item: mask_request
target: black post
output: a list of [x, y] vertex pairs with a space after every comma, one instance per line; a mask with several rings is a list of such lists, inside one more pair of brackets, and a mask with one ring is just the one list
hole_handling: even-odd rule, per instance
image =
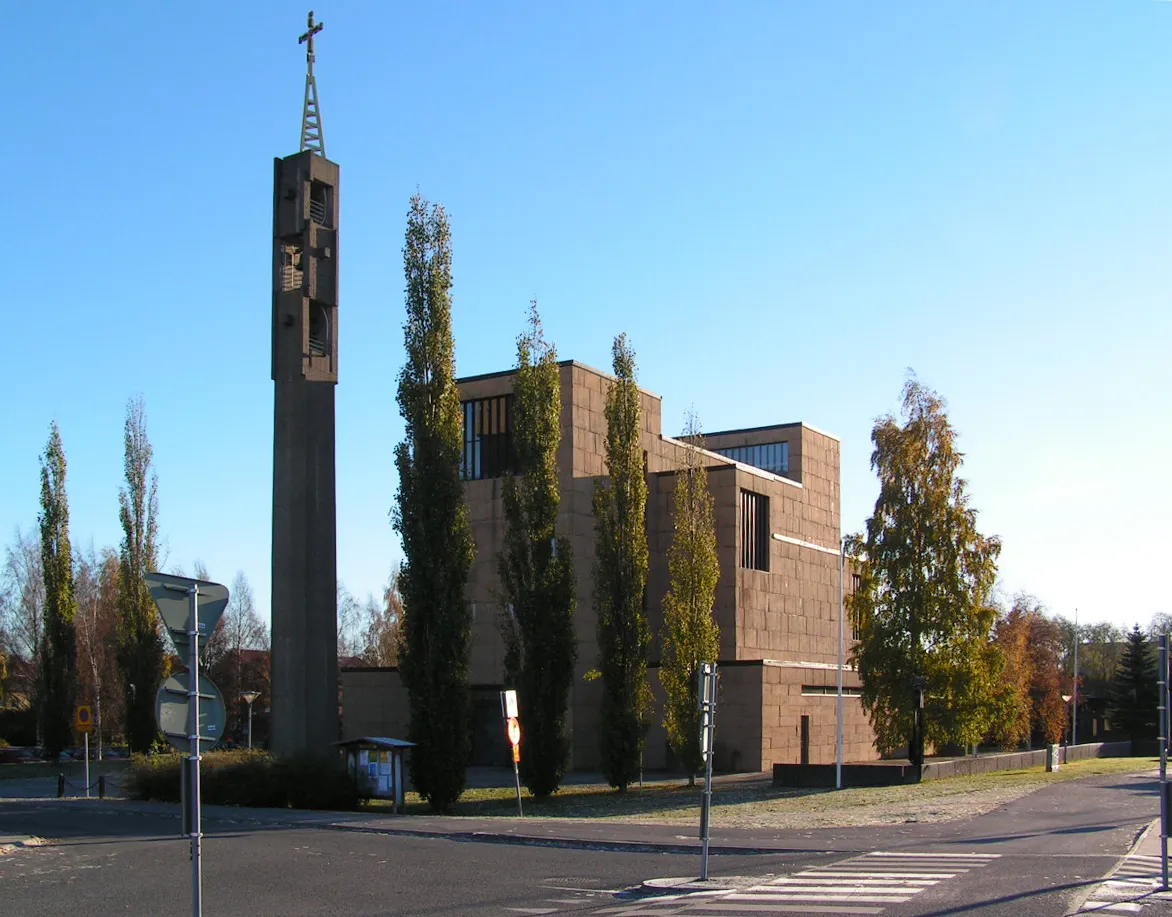
[[65, 775], [61, 772], [58, 776], [57, 794], [57, 798], [64, 798], [65, 794]]
[[926, 686], [926, 680], [921, 676], [917, 676], [912, 679], [912, 686], [914, 702], [912, 734], [909, 741], [909, 759], [912, 765], [916, 768], [918, 777], [922, 775], [922, 770], [924, 762], [924, 690]]
[[98, 793], [99, 799], [104, 799], [106, 791], [106, 779], [105, 775], [99, 775], [97, 780], [98, 788]]

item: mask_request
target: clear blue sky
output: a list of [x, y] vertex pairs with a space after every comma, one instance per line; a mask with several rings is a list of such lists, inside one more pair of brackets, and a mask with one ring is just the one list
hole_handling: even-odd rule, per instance
[[[982, 529], [1003, 537], [1002, 587], [1033, 592], [1055, 612], [1127, 625], [1171, 609], [1163, 576], [1172, 548], [1169, 255], [1172, 244], [1172, 3], [1153, 0], [806, 1], [751, 4], [325, 3], [317, 66], [328, 155], [342, 165], [340, 384], [337, 390], [339, 575], [357, 595], [379, 590], [400, 550], [387, 516], [396, 483], [391, 451], [402, 430], [393, 395], [402, 352], [402, 237], [408, 198], [417, 189], [448, 208], [453, 228], [457, 370], [465, 375], [510, 367], [528, 300], [536, 298], [559, 353], [605, 369], [615, 333], [631, 335], [643, 385], [664, 396], [665, 433], [678, 433], [692, 404], [708, 430], [801, 420], [842, 436], [845, 528], [861, 529], [877, 495], [868, 439], [875, 417], [895, 409], [907, 367], [948, 399]], [[5, 19], [2, 259], [5, 284], [0, 520], [4, 540], [37, 518], [38, 455], [56, 418], [68, 453], [73, 538], [115, 545], [126, 399], [144, 394], [160, 482], [161, 528], [171, 567], [201, 560], [225, 583], [241, 568], [268, 608], [271, 479], [270, 276], [272, 158], [297, 151], [304, 73], [304, 3], [70, 4], [10, 4]]]

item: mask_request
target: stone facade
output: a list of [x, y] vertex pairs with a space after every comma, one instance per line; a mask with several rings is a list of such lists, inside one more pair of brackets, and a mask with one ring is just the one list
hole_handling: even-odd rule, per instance
[[[714, 501], [720, 575], [714, 612], [721, 632], [721, 680], [715, 766], [721, 770], [770, 771], [774, 763], [825, 762], [835, 760], [836, 696], [837, 662], [839, 566], [835, 552], [840, 542], [839, 446], [837, 438], [799, 423], [706, 434], [703, 453]], [[571, 703], [574, 769], [597, 768], [600, 686], [582, 677], [597, 665], [596, 615], [591, 602], [595, 536], [592, 497], [596, 483], [605, 476], [605, 400], [613, 378], [581, 363], [561, 362], [562, 441], [558, 457], [562, 498], [557, 529], [572, 542], [576, 577], [578, 657]], [[655, 640], [650, 678], [658, 704], [644, 759], [648, 770], [672, 764], [661, 721], [663, 697], [657, 674], [662, 599], [668, 587], [667, 553], [672, 537], [675, 476], [692, 444], [661, 434], [661, 398], [641, 390], [642, 441], [648, 478], [648, 532], [650, 559], [647, 606]], [[472, 684], [486, 698], [501, 686], [504, 646], [498, 630], [499, 596], [496, 558], [504, 540], [501, 477], [465, 481], [465, 491], [477, 554], [466, 591], [473, 615]], [[876, 759], [873, 734], [859, 705], [857, 676], [849, 667], [844, 676], [844, 759]], [[714, 450], [785, 443], [789, 463], [778, 474], [732, 459]], [[512, 371], [459, 379], [461, 401], [496, 398], [512, 393]], [[755, 553], [749, 560], [761, 569], [746, 568], [747, 500], [756, 508]], [[350, 713], [352, 695], [346, 691], [345, 737], [362, 734]], [[482, 698], [485, 716], [494, 716], [492, 704]], [[775, 533], [805, 543], [800, 545], [776, 539]]]

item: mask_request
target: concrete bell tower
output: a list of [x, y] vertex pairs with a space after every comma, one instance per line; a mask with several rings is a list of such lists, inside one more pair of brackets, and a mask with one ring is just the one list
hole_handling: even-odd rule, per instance
[[339, 739], [336, 606], [335, 388], [338, 377], [338, 284], [339, 166], [326, 158], [314, 73], [314, 37], [325, 25], [314, 23], [312, 10], [300, 42], [307, 43], [307, 72], [300, 152], [274, 162], [272, 375], [275, 385], [272, 556], [272, 706], [271, 749], [279, 755], [330, 753]]

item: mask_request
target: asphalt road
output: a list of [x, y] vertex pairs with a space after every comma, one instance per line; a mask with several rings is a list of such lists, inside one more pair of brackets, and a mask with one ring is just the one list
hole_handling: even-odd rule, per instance
[[[778, 853], [713, 857], [713, 877], [742, 877], [737, 888], [708, 896], [649, 895], [640, 883], [652, 877], [695, 875], [699, 864], [693, 855], [479, 843], [331, 829], [208, 822], [204, 848], [204, 913], [210, 917], [440, 915], [598, 914], [607, 917], [687, 915], [691, 917], [759, 917], [763, 914], [839, 914], [926, 917], [979, 914], [989, 917], [1062, 917], [1094, 893], [1159, 809], [1154, 779], [1121, 775], [1053, 785], [986, 815], [969, 821], [879, 828], [755, 833], [757, 840], [788, 849]], [[54, 801], [0, 800], [0, 833], [37, 835], [51, 840], [50, 846], [22, 849], [0, 858], [0, 915], [178, 915], [191, 913], [191, 873], [187, 841], [176, 837], [177, 818], [123, 811], [117, 803], [62, 805]], [[1172, 914], [1166, 904], [1131, 898], [1144, 917]]]

